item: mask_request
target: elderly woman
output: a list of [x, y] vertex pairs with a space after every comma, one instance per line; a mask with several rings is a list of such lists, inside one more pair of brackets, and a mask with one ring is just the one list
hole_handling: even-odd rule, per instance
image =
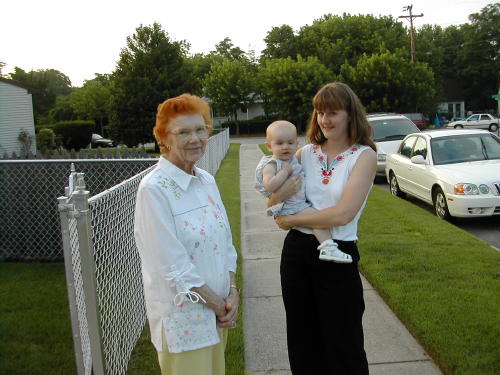
[[204, 154], [211, 125], [209, 105], [197, 96], [185, 94], [167, 100], [158, 106], [154, 134], [161, 151], [161, 157], [155, 168], [141, 180], [137, 195], [134, 233], [141, 260], [147, 314], [150, 326], [152, 342], [157, 351], [162, 375], [219, 375], [225, 373], [224, 353], [227, 337], [227, 329], [235, 326], [239, 297], [234, 280], [237, 256], [233, 244], [226, 212], [213, 176], [194, 165]]

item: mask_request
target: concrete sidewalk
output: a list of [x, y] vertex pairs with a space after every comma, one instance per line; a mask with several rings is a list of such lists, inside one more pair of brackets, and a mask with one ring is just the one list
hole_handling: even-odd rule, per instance
[[[241, 231], [241, 242], [243, 261], [244, 291], [243, 310], [244, 315], [245, 355], [247, 374], [261, 375], [266, 374], [286, 375], [291, 374], [287, 355], [284, 308], [282, 302], [279, 275], [279, 266], [281, 249], [286, 232], [279, 229], [272, 218], [265, 215], [266, 202], [263, 197], [254, 190], [254, 170], [263, 154], [256, 144], [242, 144], [240, 148]], [[365, 346], [372, 375], [440, 375], [440, 371], [430, 358], [383, 301], [373, 287], [363, 277], [364, 295], [366, 307], [364, 316]]]

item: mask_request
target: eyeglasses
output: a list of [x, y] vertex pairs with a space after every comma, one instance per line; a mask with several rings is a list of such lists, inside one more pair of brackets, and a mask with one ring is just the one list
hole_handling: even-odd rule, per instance
[[208, 131], [206, 127], [202, 127], [197, 127], [196, 129], [192, 130], [183, 129], [178, 131], [175, 131], [167, 132], [174, 135], [178, 137], [183, 141], [186, 142], [192, 138], [193, 134], [195, 134], [200, 140], [204, 140], [208, 139]]

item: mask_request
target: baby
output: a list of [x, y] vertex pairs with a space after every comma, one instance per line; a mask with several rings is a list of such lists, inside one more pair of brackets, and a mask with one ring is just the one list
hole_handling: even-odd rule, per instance
[[[293, 124], [287, 121], [280, 120], [272, 123], [266, 128], [266, 146], [272, 152], [272, 156], [263, 156], [256, 169], [256, 181], [255, 188], [267, 198], [282, 185], [289, 176], [299, 174], [303, 177], [302, 168], [295, 156], [298, 145], [297, 133], [296, 128]], [[352, 263], [352, 257], [338, 249], [338, 247], [331, 237], [329, 229], [314, 229], [313, 232], [320, 244], [318, 248], [320, 252], [319, 259], [327, 261], [332, 261], [340, 263]], [[295, 195], [286, 200], [281, 204], [269, 208], [268, 212], [276, 216], [287, 215], [291, 215], [301, 212], [310, 213], [316, 211], [305, 198], [305, 189], [303, 183], [300, 191]]]

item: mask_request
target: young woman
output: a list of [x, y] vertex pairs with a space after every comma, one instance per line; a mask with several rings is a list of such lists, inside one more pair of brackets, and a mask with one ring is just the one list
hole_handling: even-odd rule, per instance
[[[276, 221], [282, 229], [291, 229], [284, 242], [280, 269], [283, 299], [286, 312], [288, 352], [291, 370], [294, 375], [311, 374], [359, 375], [368, 373], [362, 324], [362, 316], [365, 308], [361, 281], [357, 265], [360, 258], [357, 246], [357, 224], [362, 212], [376, 172], [376, 147], [370, 138], [371, 128], [367, 120], [365, 111], [357, 96], [346, 84], [336, 82], [325, 85], [313, 98], [314, 109], [308, 131], [309, 144], [298, 151], [297, 156], [303, 166], [306, 197], [318, 212], [276, 217]], [[319, 261], [317, 252], [318, 242], [311, 229], [329, 228], [333, 238], [340, 249], [352, 257], [353, 263], [347, 264]], [[270, 197], [269, 205], [277, 204], [296, 192], [301, 183], [298, 179], [290, 178], [283, 187]]]

